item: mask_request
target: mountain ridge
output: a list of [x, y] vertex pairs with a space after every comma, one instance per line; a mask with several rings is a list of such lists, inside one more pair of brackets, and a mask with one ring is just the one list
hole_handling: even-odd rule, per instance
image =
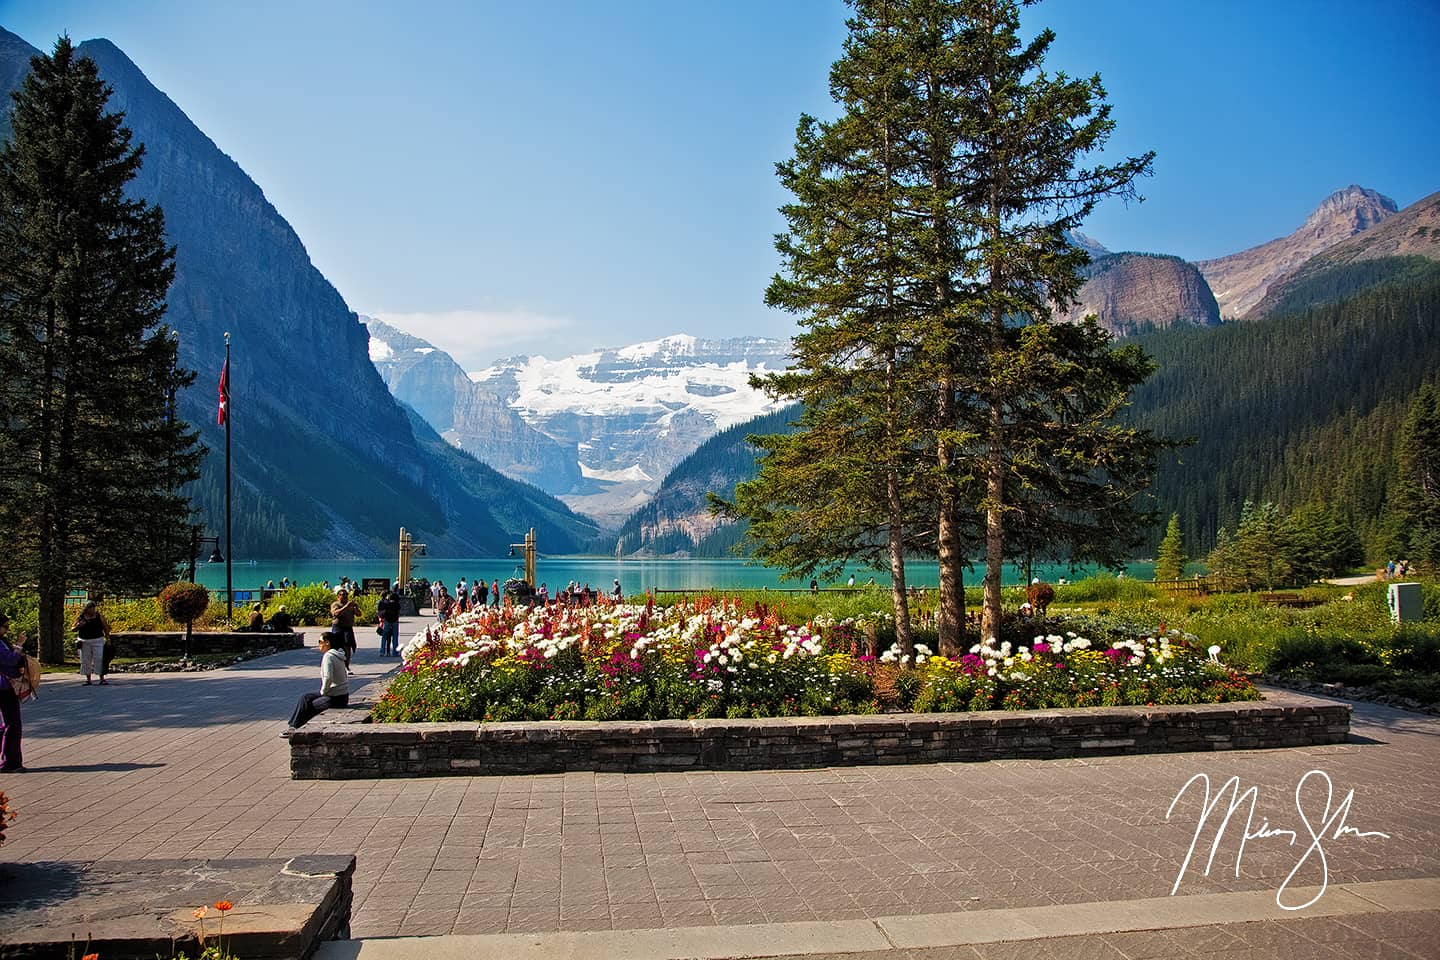
[[[178, 407], [212, 452], [224, 446], [224, 432], [215, 425], [214, 390], [224, 352], [223, 333], [232, 333], [230, 382], [233, 429], [235, 551], [243, 555], [321, 556], [390, 553], [397, 528], [407, 526], [435, 552], [501, 551], [530, 516], [558, 544], [578, 546], [594, 536], [594, 526], [538, 491], [531, 491], [458, 454], [422, 444], [368, 358], [368, 335], [336, 289], [316, 269], [296, 232], [267, 199], [260, 187], [113, 43], [99, 38], [78, 45], [78, 54], [92, 59], [112, 91], [110, 111], [123, 111], [134, 142], [145, 146], [145, 160], [128, 191], [164, 209], [167, 239], [177, 247], [175, 280], [168, 294], [166, 321], [179, 333], [181, 364], [198, 372], [196, 383], [178, 397]], [[223, 458], [210, 456], [192, 495], [209, 531], [223, 527]], [[27, 74], [34, 47], [0, 27], [0, 78], [14, 88]], [[502, 525], [479, 492], [521, 504], [515, 526]]]
[[1289, 234], [1220, 258], [1194, 261], [1212, 288], [1223, 317], [1230, 319], [1245, 319], [1263, 298], [1271, 285], [1300, 267], [1310, 258], [1334, 245], [1369, 229], [1398, 211], [1395, 201], [1379, 192], [1353, 184], [1327, 195], [1300, 226]]

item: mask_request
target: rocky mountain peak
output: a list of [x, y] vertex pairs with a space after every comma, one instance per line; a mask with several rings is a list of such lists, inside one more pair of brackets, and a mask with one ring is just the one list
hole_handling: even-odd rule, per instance
[[1346, 238], [1366, 229], [1398, 211], [1398, 206], [1394, 200], [1376, 191], [1352, 184], [1329, 195], [1308, 217], [1301, 229], [1338, 229], [1346, 232]]
[[1263, 300], [1271, 285], [1295, 270], [1312, 257], [1370, 228], [1396, 213], [1398, 208], [1393, 200], [1375, 191], [1356, 185], [1350, 185], [1327, 196], [1298, 229], [1288, 235], [1228, 256], [1196, 263], [1213, 290], [1223, 316], [1231, 318], [1245, 317]]

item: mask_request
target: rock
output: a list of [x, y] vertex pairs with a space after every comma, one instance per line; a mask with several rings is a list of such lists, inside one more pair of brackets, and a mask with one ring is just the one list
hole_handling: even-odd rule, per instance
[[1177, 257], [1135, 253], [1119, 253], [1100, 257], [1081, 271], [1088, 279], [1078, 294], [1078, 304], [1065, 312], [1057, 312], [1057, 319], [1076, 320], [1088, 314], [1095, 314], [1100, 325], [1118, 335], [1126, 335], [1146, 326], [1167, 327], [1182, 324], [1208, 326], [1220, 323], [1219, 308], [1206, 280], [1194, 266]]

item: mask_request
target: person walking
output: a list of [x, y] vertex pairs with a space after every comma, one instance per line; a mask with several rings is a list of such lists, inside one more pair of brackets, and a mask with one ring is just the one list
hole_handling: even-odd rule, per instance
[[490, 591], [491, 595], [491, 606], [498, 608], [501, 606], [500, 588], [499, 589], [498, 579], [493, 579], [491, 585]]
[[25, 772], [21, 747], [22, 725], [19, 696], [13, 682], [21, 676], [25, 663], [25, 656], [22, 649], [26, 639], [22, 633], [13, 645], [9, 636], [9, 621], [7, 616], [0, 612], [0, 773], [16, 773]]
[[348, 704], [348, 673], [343, 657], [337, 647], [344, 642], [342, 637], [332, 632], [327, 632], [321, 635], [318, 646], [321, 653], [321, 685], [319, 693], [303, 693], [296, 704], [289, 721], [289, 727], [281, 736], [288, 737], [298, 728], [323, 711], [332, 707], [341, 707]]
[[399, 656], [398, 635], [400, 612], [400, 602], [395, 592], [390, 591], [377, 603], [377, 614], [380, 626], [381, 656]]
[[81, 672], [86, 675], [85, 685], [92, 685], [92, 674], [98, 672], [100, 685], [106, 685], [104, 657], [104, 649], [111, 632], [110, 624], [99, 611], [96, 601], [90, 600], [84, 606], [72, 625], [77, 634], [80, 644]]
[[354, 628], [356, 615], [360, 612], [357, 604], [351, 600], [347, 591], [341, 588], [331, 606], [332, 625], [331, 633], [338, 635], [337, 645], [344, 649], [344, 663], [347, 671], [351, 664], [352, 656], [357, 647]]

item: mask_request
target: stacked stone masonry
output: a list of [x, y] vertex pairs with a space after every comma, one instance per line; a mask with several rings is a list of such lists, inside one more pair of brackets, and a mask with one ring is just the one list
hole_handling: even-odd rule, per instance
[[[264, 649], [297, 649], [304, 646], [304, 635], [299, 633], [255, 632], [236, 631], [232, 632], [193, 632], [191, 638], [191, 655], [240, 655]], [[115, 644], [116, 656], [128, 658], [159, 658], [180, 656], [184, 651], [184, 632], [116, 632], [111, 634], [111, 642]]]
[[1160, 707], [1125, 707], [1003, 712], [640, 722], [571, 722], [371, 724], [365, 706], [325, 713], [290, 737], [293, 779], [329, 779], [546, 773], [573, 771], [650, 772], [666, 770], [739, 770], [991, 760], [1011, 758], [1046, 759], [1127, 754], [1291, 747], [1343, 743], [1349, 734], [1351, 705], [1272, 689], [1261, 702]]

